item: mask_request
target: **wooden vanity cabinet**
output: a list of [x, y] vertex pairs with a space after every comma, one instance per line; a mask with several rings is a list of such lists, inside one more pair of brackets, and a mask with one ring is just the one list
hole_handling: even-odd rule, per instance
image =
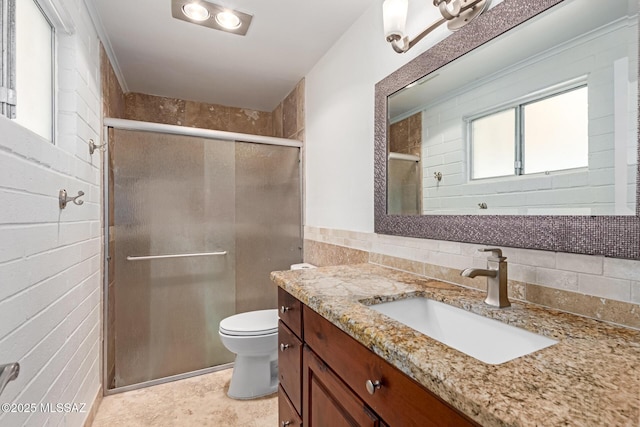
[[[294, 425], [284, 424], [290, 417], [283, 408], [283, 403], [290, 403], [302, 420], [304, 427], [318, 427], [363, 426], [380, 427], [413, 426], [419, 427], [440, 426], [477, 426], [479, 425], [450, 406], [428, 390], [404, 374], [298, 300], [301, 324], [299, 335], [293, 334], [281, 313], [281, 321], [287, 341], [291, 339], [290, 333], [301, 342], [299, 363], [285, 354], [289, 349], [280, 352], [279, 365], [282, 392], [279, 398], [288, 400], [280, 403], [280, 426]], [[279, 287], [279, 294], [284, 293], [282, 300], [286, 297], [294, 298]], [[292, 384], [297, 378], [299, 382], [297, 387]], [[291, 314], [295, 311], [284, 311]]]
[[[435, 395], [375, 354], [305, 305], [303, 311], [305, 338], [305, 356], [308, 347], [343, 381], [347, 384], [360, 399], [390, 426], [414, 426], [418, 427], [439, 426], [461, 427], [479, 425], [451, 407]], [[367, 390], [367, 381], [380, 386]], [[307, 403], [305, 398], [303, 406]]]

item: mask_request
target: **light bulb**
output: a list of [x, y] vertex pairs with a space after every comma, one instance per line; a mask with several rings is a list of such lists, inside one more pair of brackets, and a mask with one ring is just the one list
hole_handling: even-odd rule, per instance
[[189, 3], [182, 6], [183, 13], [189, 18], [195, 21], [204, 21], [206, 20], [211, 16], [207, 8], [197, 3]]
[[215, 19], [218, 24], [222, 27], [226, 29], [235, 29], [239, 28], [241, 24], [241, 21], [234, 13], [227, 11], [216, 14]]
[[383, 15], [384, 31], [386, 39], [390, 36], [397, 35], [404, 38], [408, 7], [408, 0], [385, 0], [383, 3]]

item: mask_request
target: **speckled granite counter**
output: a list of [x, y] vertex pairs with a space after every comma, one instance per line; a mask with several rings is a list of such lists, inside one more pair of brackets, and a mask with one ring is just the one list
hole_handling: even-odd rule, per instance
[[[640, 332], [532, 305], [512, 301], [512, 307], [504, 309], [491, 308], [482, 303], [485, 293], [370, 264], [353, 265], [271, 273], [273, 281], [361, 343], [439, 396], [454, 407], [486, 426], [640, 426]], [[499, 365], [488, 365], [436, 341], [361, 304], [398, 299], [412, 295], [419, 295], [440, 301], [550, 337], [559, 341], [553, 346]]]

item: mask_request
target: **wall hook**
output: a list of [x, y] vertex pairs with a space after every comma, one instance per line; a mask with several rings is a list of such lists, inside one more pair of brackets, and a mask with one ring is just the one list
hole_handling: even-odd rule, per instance
[[434, 172], [434, 178], [439, 182], [441, 181], [443, 176], [441, 172]]
[[100, 145], [96, 145], [93, 139], [89, 139], [89, 144], [88, 142], [89, 147], [89, 151], [90, 155], [95, 154], [93, 153], [97, 150], [104, 151], [105, 149], [106, 143]]
[[86, 193], [82, 192], [84, 191], [78, 191], [78, 195], [74, 197], [68, 197], [67, 193], [65, 189], [61, 189], [59, 193], [59, 207], [61, 210], [66, 208], [67, 204], [70, 202], [72, 202], [77, 205], [81, 205], [85, 202], [82, 200], [77, 200]]

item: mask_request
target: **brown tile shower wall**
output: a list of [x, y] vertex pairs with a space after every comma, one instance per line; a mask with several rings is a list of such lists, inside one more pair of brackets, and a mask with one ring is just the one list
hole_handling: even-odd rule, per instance
[[122, 117], [127, 119], [199, 128], [296, 139], [304, 141], [304, 80], [301, 80], [297, 85], [272, 112], [268, 112], [185, 100], [137, 93], [128, 93], [124, 95], [124, 113]]
[[192, 101], [137, 93], [126, 93], [125, 98], [125, 118], [133, 120], [225, 131], [235, 132], [265, 136], [273, 136], [272, 113], [267, 112]]
[[390, 151], [404, 154], [421, 155], [422, 127], [421, 113], [417, 113], [409, 117], [393, 124], [390, 127], [389, 137]]
[[304, 94], [305, 90], [305, 82], [303, 78], [292, 91], [276, 108], [273, 112], [273, 120], [274, 136], [299, 140], [304, 142], [305, 116], [305, 98]]
[[124, 118], [125, 110], [125, 103], [124, 94], [110, 62], [102, 45], [100, 45], [102, 91], [103, 107], [103, 117]]

